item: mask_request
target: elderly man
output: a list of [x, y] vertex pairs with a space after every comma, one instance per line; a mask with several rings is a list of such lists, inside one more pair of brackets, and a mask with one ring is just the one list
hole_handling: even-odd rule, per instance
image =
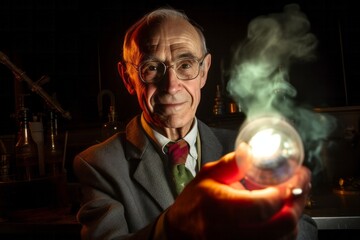
[[[253, 191], [247, 190], [241, 183], [246, 171], [246, 162], [250, 156], [248, 146], [244, 143], [234, 152], [235, 133], [229, 130], [212, 129], [196, 118], [196, 112], [211, 63], [211, 55], [207, 50], [205, 39], [201, 30], [189, 20], [185, 13], [169, 8], [162, 8], [150, 12], [130, 27], [126, 34], [123, 47], [123, 59], [118, 66], [119, 72], [129, 93], [136, 94], [143, 113], [128, 123], [125, 134], [118, 134], [78, 154], [74, 161], [74, 169], [82, 186], [82, 204], [77, 216], [82, 226], [82, 239], [254, 239], [292, 239], [297, 237], [305, 239], [316, 238], [317, 231], [316, 226], [312, 219], [302, 214], [307, 195], [310, 189], [310, 172], [302, 166], [291, 179], [281, 185]], [[296, 197], [292, 196], [288, 186], [302, 188], [302, 194]], [[173, 167], [171, 160], [173, 154], [178, 167]], [[169, 142], [176, 147], [167, 147]]]

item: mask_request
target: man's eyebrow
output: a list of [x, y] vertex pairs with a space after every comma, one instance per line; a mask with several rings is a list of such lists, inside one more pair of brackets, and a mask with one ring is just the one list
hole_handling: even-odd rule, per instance
[[[162, 62], [163, 61], [158, 58], [152, 55], [145, 55], [141, 60], [140, 58], [140, 63], [141, 63], [149, 61], [158, 61]], [[193, 54], [194, 53], [186, 52], [188, 53], [183, 53], [179, 55], [176, 56], [174, 60], [186, 58], [196, 58], [198, 57]]]
[[146, 55], [141, 58], [139, 63], [145, 62], [148, 61], [160, 61], [158, 58], [152, 55]]
[[179, 55], [175, 58], [177, 59], [182, 58], [196, 58], [196, 56], [194, 54], [190, 53], [184, 53]]

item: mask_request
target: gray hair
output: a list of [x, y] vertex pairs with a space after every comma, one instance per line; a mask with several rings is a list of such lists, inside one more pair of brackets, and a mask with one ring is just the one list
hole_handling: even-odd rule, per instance
[[160, 8], [146, 14], [128, 29], [125, 36], [123, 46], [123, 60], [127, 62], [132, 62], [136, 59], [133, 59], [135, 55], [134, 50], [134, 45], [139, 46], [138, 42], [139, 40], [139, 36], [137, 36], [145, 26], [148, 26], [152, 24], [159, 23], [167, 19], [173, 19], [180, 18], [185, 20], [189, 22], [195, 29], [198, 33], [202, 42], [202, 49], [204, 56], [207, 52], [206, 41], [201, 27], [189, 19], [187, 15], [183, 12], [172, 8]]

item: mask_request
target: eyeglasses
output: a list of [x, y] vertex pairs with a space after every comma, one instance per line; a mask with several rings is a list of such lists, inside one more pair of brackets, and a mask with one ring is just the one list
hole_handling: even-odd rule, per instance
[[149, 84], [152, 83], [156, 83], [163, 79], [166, 72], [169, 68], [173, 68], [178, 79], [181, 80], [186, 81], [194, 79], [199, 75], [200, 69], [207, 54], [205, 54], [201, 59], [193, 58], [182, 58], [178, 59], [171, 65], [167, 65], [163, 62], [155, 60], [146, 61], [137, 66], [137, 65], [130, 63], [135, 67], [139, 74], [140, 79], [145, 83]]

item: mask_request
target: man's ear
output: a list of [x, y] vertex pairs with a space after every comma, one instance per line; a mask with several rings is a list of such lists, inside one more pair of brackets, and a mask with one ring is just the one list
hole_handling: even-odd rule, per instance
[[207, 79], [209, 68], [210, 70], [211, 62], [211, 55], [212, 54], [208, 53], [205, 58], [203, 62], [203, 71], [201, 71], [201, 87], [202, 89], [205, 85]]
[[130, 94], [132, 95], [135, 94], [135, 90], [132, 82], [128, 73], [126, 69], [126, 66], [121, 62], [122, 61], [118, 62], [118, 70], [119, 74], [121, 77], [125, 86]]

